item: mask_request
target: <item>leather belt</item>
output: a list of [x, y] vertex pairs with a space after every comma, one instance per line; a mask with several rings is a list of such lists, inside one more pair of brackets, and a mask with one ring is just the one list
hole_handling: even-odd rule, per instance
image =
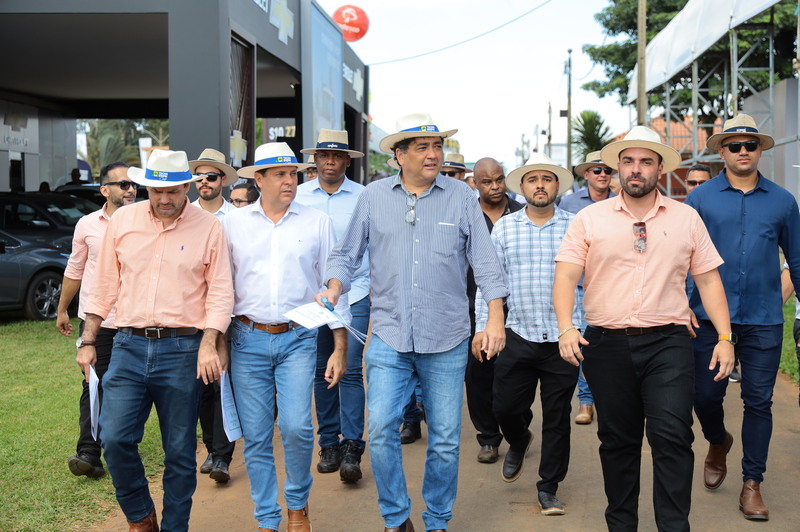
[[284, 333], [298, 326], [298, 324], [294, 322], [272, 323], [265, 324], [254, 322], [247, 317], [242, 315], [235, 317], [240, 321], [246, 325], [271, 334], [279, 334]]
[[637, 336], [654, 333], [668, 331], [673, 329], [678, 326], [674, 324], [667, 324], [667, 325], [648, 327], [632, 327], [617, 329], [600, 328], [603, 333], [610, 334]]
[[194, 327], [169, 328], [165, 327], [153, 327], [139, 328], [123, 327], [118, 330], [124, 334], [129, 334], [142, 337], [149, 339], [158, 339], [183, 336], [189, 336], [194, 335], [201, 331]]

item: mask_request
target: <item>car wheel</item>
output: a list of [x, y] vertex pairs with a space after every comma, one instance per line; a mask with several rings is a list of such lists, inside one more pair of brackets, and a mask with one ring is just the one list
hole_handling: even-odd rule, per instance
[[62, 287], [62, 276], [55, 272], [46, 271], [38, 274], [33, 278], [29, 286], [26, 294], [24, 311], [26, 318], [33, 320], [46, 320], [55, 319], [57, 315], [58, 303], [60, 298]]

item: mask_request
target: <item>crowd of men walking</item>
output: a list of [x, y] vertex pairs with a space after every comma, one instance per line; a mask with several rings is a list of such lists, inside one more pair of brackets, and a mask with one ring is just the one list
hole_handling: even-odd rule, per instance
[[[578, 388], [578, 424], [598, 423], [608, 530], [637, 530], [641, 451], [644, 434], [652, 450], [655, 518], [658, 530], [688, 531], [694, 458], [692, 424], [694, 410], [709, 446], [704, 465], [704, 486], [713, 491], [725, 481], [733, 434], [725, 424], [722, 403], [734, 364], [738, 359], [744, 405], [741, 510], [746, 519], [767, 520], [770, 513], [761, 495], [772, 427], [771, 400], [781, 353], [782, 306], [800, 280], [800, 214], [793, 196], [758, 172], [759, 156], [775, 144], [745, 113], [734, 117], [706, 142], [725, 162], [714, 179], [708, 167], [693, 167], [686, 180], [694, 189], [683, 204], [660, 194], [658, 177], [681, 166], [681, 155], [647, 127], [638, 126], [569, 171], [539, 152], [506, 175], [498, 161], [483, 157], [470, 170], [458, 154], [443, 154], [443, 141], [458, 130], [440, 130], [427, 114], [406, 115], [379, 144], [399, 173], [363, 186], [345, 177], [352, 160], [365, 155], [350, 148], [346, 131], [322, 130], [306, 164], [283, 142], [257, 147], [253, 165], [234, 170], [221, 153], [209, 147], [193, 162], [181, 151], [154, 150], [143, 170], [118, 163], [102, 168], [99, 182], [107, 204], [77, 223], [56, 326], [66, 336], [72, 332], [66, 308], [80, 290], [78, 360], [85, 377], [77, 452], [67, 461], [73, 475], [103, 476], [101, 449], [131, 531], [159, 531], [159, 523], [137, 447], [152, 406], [158, 411], [164, 454], [162, 531], [187, 531], [196, 481], [196, 428], [199, 417], [208, 456], [199, 471], [225, 484], [235, 447], [224, 432], [220, 380], [229, 373], [244, 441], [244, 457], [259, 531], [278, 531], [282, 518], [272, 440], [277, 423], [283, 447], [289, 532], [311, 531], [309, 500], [314, 444], [311, 403], [316, 410], [320, 473], [338, 472], [343, 483], [362, 479], [361, 459], [367, 445], [386, 531], [415, 531], [400, 447], [419, 438], [421, 418], [427, 423], [427, 454], [422, 489], [424, 530], [447, 530], [456, 496], [463, 394], [477, 435], [479, 463], [497, 463], [503, 438], [508, 444], [500, 474], [507, 483], [520, 477], [533, 438], [531, 409], [538, 387], [543, 415], [536, 499], [544, 516], [566, 513], [557, 488], [569, 471], [572, 396]], [[313, 301], [334, 309], [339, 321], [311, 330], [284, 317], [287, 312]], [[101, 381], [100, 435], [92, 438], [88, 386], [91, 366]], [[147, 186], [150, 201], [134, 204], [136, 187]], [[345, 326], [370, 336], [365, 350]], [[298, 173], [314, 168], [317, 176], [298, 186]], [[190, 206], [187, 194], [193, 181], [200, 197]], [[573, 191], [574, 174], [585, 179], [587, 187]], [[233, 185], [228, 203], [221, 189]]]

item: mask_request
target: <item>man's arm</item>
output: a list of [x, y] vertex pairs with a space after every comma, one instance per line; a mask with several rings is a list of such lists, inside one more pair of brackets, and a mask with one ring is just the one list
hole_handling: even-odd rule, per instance
[[784, 305], [795, 291], [794, 286], [792, 282], [790, 272], [788, 268], [784, 268], [781, 274], [781, 283], [782, 301]]
[[340, 381], [347, 369], [347, 363], [346, 358], [348, 343], [347, 330], [343, 328], [332, 329], [334, 344], [334, 351], [328, 359], [326, 370], [324, 378], [329, 384], [328, 389], [330, 389]]
[[583, 272], [583, 267], [577, 264], [560, 261], [556, 263], [553, 290], [553, 304], [557, 319], [559, 334], [559, 349], [562, 359], [577, 367], [583, 359], [580, 346], [589, 344], [577, 329], [581, 325], [572, 323], [573, 312], [575, 301], [575, 290]]
[[497, 298], [488, 302], [488, 318], [482, 336], [481, 351], [486, 353], [487, 360], [491, 359], [505, 347], [505, 327], [504, 322], [505, 318], [503, 308], [503, 298]]
[[89, 367], [95, 365], [96, 361], [96, 351], [94, 343], [102, 322], [103, 318], [95, 314], [86, 314], [84, 329], [80, 339], [92, 345], [84, 345], [77, 350], [76, 360], [84, 373], [86, 382], [89, 382], [90, 372]]
[[[729, 311], [723, 285], [718, 270], [715, 268], [707, 272], [693, 276], [695, 284], [699, 292], [703, 306], [710, 320], [719, 334], [729, 334], [731, 330]], [[719, 370], [714, 380], [719, 381], [729, 376], [733, 368], [734, 362], [734, 345], [726, 339], [718, 342], [714, 349], [710, 364], [708, 369], [712, 372], [719, 363]]]
[[68, 308], [70, 304], [79, 290], [81, 285], [81, 280], [77, 280], [64, 276], [62, 283], [62, 288], [57, 311], [57, 328], [62, 335], [70, 336], [72, 331], [72, 326], [69, 320]]
[[198, 351], [197, 370], [197, 379], [202, 378], [203, 382], [207, 384], [218, 380], [222, 371], [227, 370], [227, 349], [223, 348], [221, 352], [218, 348], [220, 343], [224, 343], [224, 333], [212, 328], [205, 328]]

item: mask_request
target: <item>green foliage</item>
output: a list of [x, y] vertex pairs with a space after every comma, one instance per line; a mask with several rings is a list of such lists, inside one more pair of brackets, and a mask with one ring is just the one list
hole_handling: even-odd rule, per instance
[[795, 299], [793, 296], [783, 308], [784, 318], [784, 331], [782, 355], [780, 365], [780, 370], [786, 374], [797, 383], [800, 381], [800, 376], [798, 373], [798, 360], [796, 354], [796, 345], [793, 336], [793, 327], [795, 319]]
[[368, 175], [371, 180], [376, 178], [380, 173], [384, 173], [387, 175], [393, 175], [397, 171], [388, 166], [387, 162], [390, 157], [389, 155], [372, 151], [369, 151], [368, 156]]
[[[628, 76], [636, 64], [637, 54], [637, 0], [610, 0], [610, 4], [594, 16], [604, 28], [607, 35], [618, 41], [603, 45], [585, 45], [582, 50], [597, 64], [603, 67], [607, 79], [590, 81], [581, 87], [602, 97], [616, 93], [621, 103], [625, 103], [628, 95], [629, 81]], [[773, 7], [775, 31], [775, 70], [776, 80], [792, 77], [791, 58], [794, 54], [793, 48], [796, 19], [794, 13], [796, 1], [784, 0]], [[686, 4], [688, 0], [647, 0], [647, 34], [648, 42], [658, 34]], [[770, 22], [770, 9], [737, 29], [739, 54], [740, 58], [765, 34], [765, 30], [754, 25]], [[730, 57], [729, 39], [726, 35], [698, 59], [699, 75], [701, 79], [721, 61]], [[708, 88], [714, 91], [707, 95], [709, 99], [708, 107], [701, 111], [701, 120], [706, 122], [713, 121], [712, 110], [719, 111], [725, 107], [723, 79], [721, 72], [719, 76], [713, 74], [708, 81]], [[691, 68], [687, 67], [684, 71], [676, 75], [674, 97], [676, 106], [684, 113], [691, 108]], [[769, 77], [767, 72], [740, 72], [758, 91], [769, 86]], [[767, 48], [765, 44], [747, 59], [745, 67], [767, 65]], [[650, 106], [664, 106], [663, 89], [649, 95]], [[749, 95], [742, 85], [739, 90], [740, 98]]]
[[[102, 521], [109, 511], [117, 507], [112, 483], [108, 475], [96, 480], [72, 475], [67, 466], [67, 458], [75, 453], [75, 446], [78, 435], [78, 402], [81, 392], [81, 372], [75, 361], [75, 337], [67, 338], [58, 333], [53, 321], [12, 322], [0, 317], [0, 350], [5, 358], [2, 372], [3, 392], [0, 396], [0, 489], [0, 531], [54, 531], [83, 530]], [[148, 423], [140, 450], [149, 477], [160, 474], [163, 460], [158, 423], [154, 411]], [[75, 319], [72, 326], [76, 331], [79, 323]]]
[[589, 110], [581, 112], [573, 121], [573, 132], [572, 143], [578, 157], [579, 162], [583, 162], [588, 154], [594, 151], [598, 151], [610, 141], [612, 135], [612, 131], [598, 112]]
[[169, 139], [169, 122], [165, 119], [144, 119], [140, 120], [120, 119], [92, 119], [79, 121], [78, 128], [87, 134], [87, 149], [88, 153], [84, 154], [86, 160], [97, 173], [102, 166], [113, 162], [120, 161], [133, 165], [140, 165], [138, 142], [139, 137], [152, 137], [154, 146], [161, 146], [168, 145]]

